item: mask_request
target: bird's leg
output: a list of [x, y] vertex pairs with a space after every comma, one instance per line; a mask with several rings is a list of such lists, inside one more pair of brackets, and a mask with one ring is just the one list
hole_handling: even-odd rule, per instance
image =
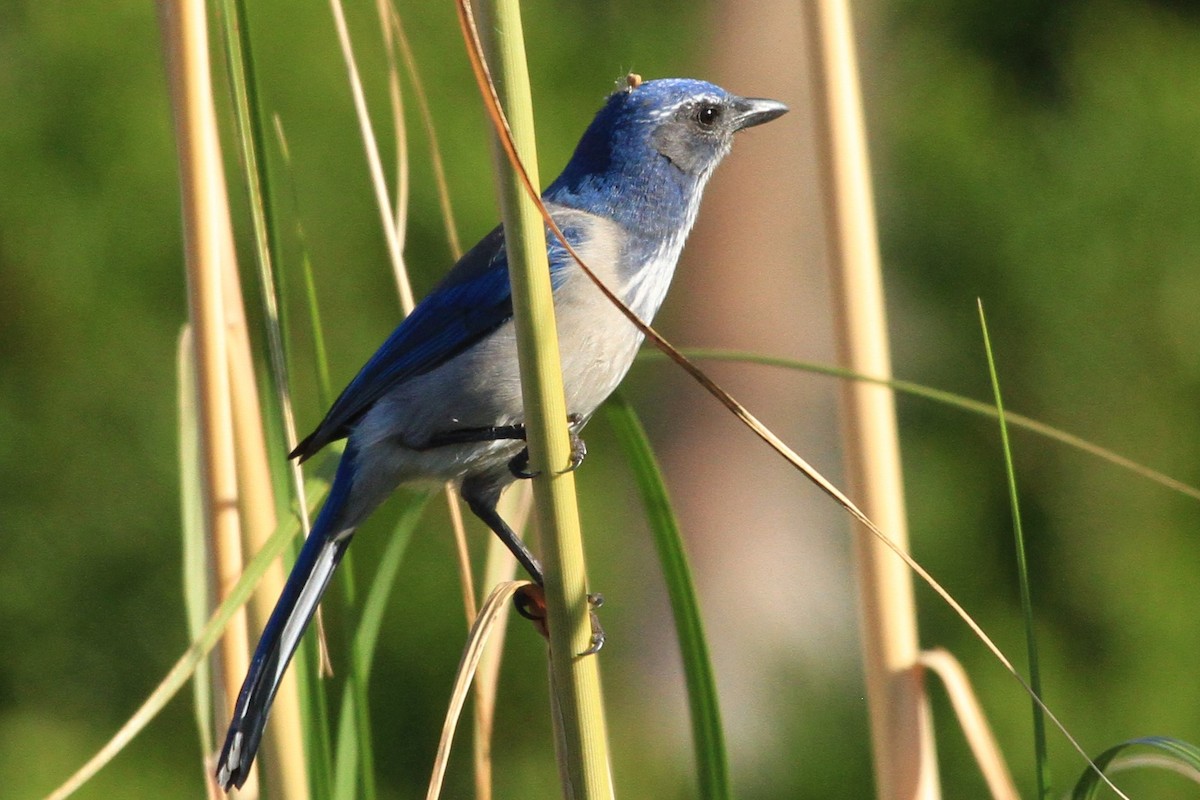
[[422, 446], [414, 448], [421, 451], [449, 445], [508, 440], [526, 440], [525, 428], [523, 424], [505, 425], [458, 429], [436, 433]]
[[[491, 481], [468, 478], [461, 485], [460, 494], [472, 512], [495, 533], [529, 574], [536, 585], [514, 596], [514, 604], [521, 615], [535, 622], [543, 634], [547, 635], [544, 590], [544, 577], [540, 564], [520, 538], [502, 518], [496, 508], [500, 492]], [[590, 655], [600, 651], [605, 641], [605, 634], [595, 610], [604, 603], [603, 595], [591, 592], [588, 597], [591, 632], [591, 644], [581, 655]]]
[[489, 482], [478, 481], [468, 478], [463, 482], [460, 492], [471, 511], [497, 535], [538, 586], [542, 586], [544, 582], [541, 566], [530, 550], [499, 514], [496, 507], [499, 499], [499, 491]]

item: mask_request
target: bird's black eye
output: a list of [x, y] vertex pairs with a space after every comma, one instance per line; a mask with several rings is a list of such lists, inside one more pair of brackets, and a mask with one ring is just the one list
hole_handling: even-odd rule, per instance
[[720, 106], [708, 102], [697, 107], [694, 113], [694, 120], [703, 128], [711, 128], [715, 126], [721, 115], [721, 110]]

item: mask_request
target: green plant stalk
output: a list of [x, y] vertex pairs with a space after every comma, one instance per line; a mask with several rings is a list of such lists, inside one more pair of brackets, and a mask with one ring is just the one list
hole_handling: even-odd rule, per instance
[[[994, 395], [1012, 517], [1023, 620], [1026, 636], [1029, 667], [1029, 684], [1032, 691], [1038, 698], [1043, 698], [1028, 569], [1019, 504], [1019, 497], [998, 376], [982, 303], [978, 302], [978, 310], [989, 375]], [[1045, 718], [1041, 704], [1035, 700], [1032, 705], [1038, 798], [1048, 798], [1052, 791], [1046, 739]]]
[[704, 800], [726, 800], [733, 796], [729, 780], [728, 762], [713, 671], [700, 613], [699, 604], [678, 525], [659, 466], [637, 414], [625, 398], [618, 392], [606, 405], [607, 417], [623, 447], [647, 514], [672, 608], [686, 681], [700, 798]]
[[[551, 679], [561, 714], [560, 761], [566, 765], [565, 796], [579, 800], [613, 797], [613, 791], [597, 657], [579, 655], [592, 646], [587, 581], [573, 474], [569, 470], [570, 444], [546, 248], [546, 229], [532, 198], [526, 196], [518, 176], [499, 147], [494, 148], [513, 301], [530, 466], [538, 475], [533, 481], [537, 519], [541, 537], [550, 638]], [[518, 154], [534, 186], [539, 186], [532, 109], [519, 6], [517, 0], [490, 0], [482, 4], [486, 16], [479, 28], [496, 79], [498, 96], [510, 122]]]
[[[181, 333], [177, 353], [177, 385], [178, 391], [180, 478], [184, 599], [190, 639], [195, 640], [203, 629], [210, 602], [209, 593], [201, 480], [198, 469], [200, 445], [196, 395], [194, 352], [190, 327], [185, 325]], [[197, 663], [193, 682], [193, 702], [199, 737], [201, 758], [207, 758], [214, 746], [213, 736], [211, 671], [207, 659]]]
[[[277, 526], [276, 501], [266, 444], [263, 421], [265, 413], [259, 399], [250, 349], [249, 336], [244, 323], [240, 288], [231, 258], [227, 272], [227, 309], [237, 314], [238, 325], [231, 317], [228, 326], [229, 357], [231, 364], [231, 395], [236, 446], [235, 454], [245, 545], [251, 552], [258, 550]], [[302, 746], [298, 688], [294, 673], [284, 677], [277, 694], [272, 726], [264, 740], [262, 767], [267, 771], [272, 797], [281, 800], [306, 800], [309, 796]], [[282, 590], [285, 578], [283, 563], [277, 560], [268, 570], [257, 588], [250, 607], [257, 626], [264, 624]]]
[[[994, 418], [997, 414], [996, 408], [992, 405], [956, 394], [907, 381], [869, 376], [844, 368], [782, 357], [736, 350], [704, 348], [686, 348], [681, 351], [690, 359], [742, 362], [805, 372], [888, 387], [898, 392], [973, 413]], [[1070, 433], [1017, 413], [1006, 411], [1006, 418], [1009, 425], [1029, 431], [1039, 436], [1050, 439], [1108, 462], [1116, 467], [1127, 470], [1178, 493], [1200, 501], [1200, 487], [1185, 483], [1110, 450]], [[638, 355], [638, 360], [664, 360], [668, 357], [660, 351], [645, 347]]]
[[[290, 668], [296, 675], [297, 682], [301, 689], [301, 718], [304, 732], [303, 741], [309, 773], [307, 777], [310, 792], [313, 798], [329, 798], [333, 796], [334, 773], [335, 773], [330, 715], [321, 668], [322, 659], [321, 644], [316, 635], [304, 637]], [[294, 546], [288, 549], [287, 554], [293, 563], [303, 539], [298, 539]]]
[[[295, 440], [295, 425], [291, 406], [279, 287], [274, 266], [279, 249], [270, 188], [271, 184], [266, 157], [263, 112], [257, 94], [255, 67], [244, 0], [225, 0], [220, 4], [224, 44], [243, 175], [246, 182], [264, 314], [263, 325], [270, 363], [269, 379], [289, 444]], [[273, 796], [305, 800], [310, 796], [309, 777], [302, 737], [305, 728], [300, 708], [301, 687], [298, 678], [315, 672], [297, 669], [284, 678], [274, 703], [273, 721], [264, 740], [262, 764], [269, 772]], [[284, 568], [282, 562], [270, 570], [251, 607], [259, 625], [264, 624], [284, 583]], [[269, 469], [261, 434], [251, 429], [246, 432], [255, 446], [242, 456], [255, 477]], [[247, 546], [258, 549], [275, 525], [274, 514], [267, 515], [265, 510], [248, 525]], [[297, 498], [303, 496], [303, 477], [297, 465], [286, 465]], [[311, 698], [312, 686], [303, 684], [303, 694]], [[252, 428], [252, 420], [246, 419], [241, 427]], [[229, 301], [241, 305], [240, 295]], [[248, 392], [253, 383], [244, 384]], [[248, 363], [243, 371], [253, 369]]]
[[[355, 667], [347, 677], [341, 698], [338, 727], [338, 748], [332, 794], [334, 800], [370, 799], [377, 795], [371, 761], [363, 762], [364, 756], [373, 758], [373, 751], [359, 752], [361, 743], [370, 741], [369, 719], [359, 709], [367, 693], [373, 659], [386, 605], [412, 534], [429, 498], [428, 493], [411, 496], [378, 562], [376, 571], [361, 609], [350, 650]], [[360, 777], [362, 790], [355, 792]]]
[[[332, 797], [334, 773], [330, 715], [322, 678], [322, 656], [320, 642], [316, 637], [305, 637], [291, 667], [299, 687], [302, 701], [300, 706], [310, 792], [316, 798]], [[275, 117], [276, 138], [288, 183], [291, 215], [295, 218], [294, 231], [300, 247], [307, 326], [312, 340], [318, 407], [327, 408], [332, 402], [333, 396], [315, 282], [304, 229], [298, 220], [299, 204], [286, 137], [279, 119]], [[295, 437], [281, 433], [280, 441], [281, 451], [289, 450]], [[289, 560], [294, 563], [300, 548], [299, 543], [289, 554]], [[281, 308], [281, 328], [284, 319]]]

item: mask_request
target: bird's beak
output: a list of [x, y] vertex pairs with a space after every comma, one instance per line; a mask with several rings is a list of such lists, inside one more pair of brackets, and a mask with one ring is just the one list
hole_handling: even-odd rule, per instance
[[735, 112], [733, 127], [735, 131], [769, 122], [784, 114], [789, 110], [787, 106], [774, 100], [759, 98], [738, 98], [732, 105]]

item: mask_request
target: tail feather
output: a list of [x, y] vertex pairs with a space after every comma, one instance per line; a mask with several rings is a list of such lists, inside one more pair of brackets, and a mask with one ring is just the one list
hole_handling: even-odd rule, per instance
[[283, 676], [316, 609], [317, 605], [350, 541], [354, 528], [342, 528], [341, 524], [353, 481], [353, 452], [348, 448], [342, 458], [328, 498], [304, 544], [277, 603], [264, 629], [242, 686], [218, 764], [217, 781], [227, 792], [233, 785], [240, 788], [245, 781], [258, 749], [271, 705]]

